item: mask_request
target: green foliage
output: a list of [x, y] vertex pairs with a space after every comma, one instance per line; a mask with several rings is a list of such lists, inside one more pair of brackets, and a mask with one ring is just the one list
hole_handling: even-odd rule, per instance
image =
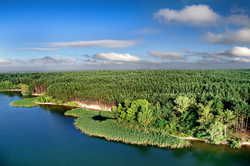
[[73, 101], [69, 101], [71, 102], [66, 102], [65, 105], [73, 107], [79, 107], [79, 104]]
[[214, 115], [212, 113], [211, 107], [212, 103], [210, 101], [210, 103], [204, 106], [203, 104], [199, 104], [198, 107], [199, 105], [198, 115], [199, 113], [199, 119], [196, 121], [198, 122], [202, 125], [200, 126], [206, 127], [204, 128], [208, 127], [209, 124], [212, 123], [213, 119], [214, 119]]
[[9, 80], [1, 81], [0, 79], [0, 90], [8, 90], [17, 89], [20, 87], [14, 84], [10, 81]]
[[36, 102], [41, 103], [49, 103], [53, 102], [54, 98], [53, 100], [53, 97], [44, 95], [45, 96], [41, 96], [36, 98]]
[[237, 149], [241, 147], [241, 138], [235, 137], [233, 138], [232, 138], [228, 141], [231, 148], [236, 148]]
[[11, 106], [16, 107], [35, 107], [39, 105], [35, 103], [36, 98], [25, 98], [23, 99], [14, 101], [10, 103]]
[[132, 101], [130, 101], [126, 100], [123, 104], [119, 104], [117, 107], [112, 110], [117, 118], [122, 121], [124, 120], [130, 122], [131, 122], [135, 121], [144, 126], [147, 126], [153, 123], [155, 119], [154, 116], [154, 112], [151, 110], [152, 108], [151, 104], [146, 100], [140, 99]]
[[148, 109], [142, 110], [142, 111], [138, 113], [138, 122], [144, 126], [146, 127], [153, 123], [155, 120], [154, 116], [154, 112], [151, 110], [147, 108]]
[[106, 103], [122, 103], [127, 99], [131, 100], [140, 99], [145, 99], [154, 104], [158, 102], [162, 104], [167, 103], [172, 96], [184, 94], [192, 96], [194, 94], [204, 101], [208, 101], [208, 96], [216, 97], [223, 99], [230, 98], [239, 99], [243, 101], [250, 101], [249, 90], [250, 70], [150, 70], [141, 70], [139, 71], [94, 71], [72, 72], [48, 73], [37, 73], [5, 74], [0, 74], [0, 82], [8, 80], [12, 82], [16, 85], [20, 83], [28, 85], [34, 89], [38, 86], [42, 85], [44, 90], [47, 90], [48, 95], [64, 101], [69, 101], [76, 98], [84, 100], [94, 100]]
[[44, 96], [37, 97], [36, 100], [37, 103], [46, 104], [46, 103], [49, 104], [53, 104], [62, 105], [62, 104], [70, 106], [76, 107], [80, 106], [76, 103], [71, 101], [72, 102], [66, 102], [66, 103], [60, 100], [56, 99], [51, 96], [44, 95]]
[[209, 140], [210, 142], [215, 144], [219, 144], [223, 143], [226, 139], [224, 136], [224, 124], [218, 121], [213, 122], [215, 123], [211, 123], [209, 129], [207, 131], [209, 134], [210, 135]]
[[24, 96], [31, 96], [32, 95], [32, 91], [29, 85], [25, 84], [21, 84], [19, 85], [21, 88], [21, 94]]
[[188, 108], [189, 107], [193, 104], [195, 103], [195, 102], [194, 98], [190, 98], [186, 96], [179, 96], [175, 99], [176, 109], [176, 110], [180, 112], [181, 113], [185, 112]]

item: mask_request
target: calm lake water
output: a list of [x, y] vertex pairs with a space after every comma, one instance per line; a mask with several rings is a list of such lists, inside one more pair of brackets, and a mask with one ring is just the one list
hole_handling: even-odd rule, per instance
[[31, 108], [16, 108], [8, 106], [10, 102], [22, 98], [14, 94], [8, 93], [0, 93], [0, 166], [129, 166], [155, 166], [159, 165], [182, 166], [186, 165], [195, 166], [250, 166], [250, 148], [243, 148], [239, 150], [234, 150], [221, 146], [214, 146], [196, 142], [192, 148], [177, 150], [163, 149], [151, 147], [136, 146], [126, 145], [121, 143], [109, 142], [102, 139], [86, 136], [79, 132], [73, 125], [74, 119], [69, 117], [65, 117], [58, 109], [37, 107]]

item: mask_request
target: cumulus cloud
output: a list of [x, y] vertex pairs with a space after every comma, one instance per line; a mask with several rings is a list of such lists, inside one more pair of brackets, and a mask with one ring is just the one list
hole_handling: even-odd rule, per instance
[[156, 57], [158, 57], [164, 59], [183, 59], [184, 57], [182, 54], [174, 52], [163, 52], [155, 51], [151, 51], [150, 50], [149, 55]]
[[135, 56], [133, 56], [127, 53], [122, 54], [118, 53], [99, 53], [95, 55], [94, 58], [98, 60], [116, 61], [117, 62], [136, 62], [140, 61], [140, 58], [139, 58]]
[[234, 47], [231, 49], [220, 53], [216, 53], [219, 55], [233, 57], [246, 57], [250, 58], [250, 49], [247, 47], [243, 47], [235, 46], [237, 47]]
[[220, 18], [220, 16], [212, 10], [209, 6], [205, 5], [190, 5], [192, 6], [187, 6], [180, 10], [175, 10], [167, 8], [165, 9], [161, 9], [156, 13], [155, 14], [155, 18], [156, 18], [164, 22], [164, 23], [179, 22], [184, 23], [189, 25], [206, 26], [215, 25], [218, 21]]
[[213, 33], [210, 32], [206, 34], [205, 38], [208, 42], [213, 43], [227, 44], [232, 43], [250, 43], [250, 28], [245, 28], [235, 31], [230, 31], [222, 33], [217, 34]]
[[97, 40], [95, 41], [81, 41], [63, 42], [57, 42], [47, 43], [46, 45], [53, 48], [64, 48], [71, 47], [69, 48], [76, 47], [96, 47], [113, 48], [124, 48], [136, 45], [139, 41], [133, 40]]
[[183, 23], [187, 25], [204, 26], [225, 25], [236, 25], [242, 27], [250, 27], [250, 17], [243, 12], [234, 12], [230, 15], [226, 16], [221, 15], [217, 13], [207, 5], [192, 5], [190, 6], [185, 6], [183, 9], [179, 10], [170, 9], [168, 8], [164, 9], [160, 9], [159, 11], [154, 14], [155, 18], [165, 23]]
[[203, 60], [217, 61], [221, 62], [230, 61], [245, 62], [249, 62], [250, 60], [250, 49], [247, 47], [243, 47], [237, 46], [228, 50], [212, 53], [201, 52], [191, 51], [186, 51], [186, 54], [191, 55], [195, 55], [203, 58], [201, 59]]

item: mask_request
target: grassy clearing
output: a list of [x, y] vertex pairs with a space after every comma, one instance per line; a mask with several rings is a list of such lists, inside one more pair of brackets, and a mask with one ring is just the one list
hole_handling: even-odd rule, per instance
[[35, 107], [39, 105], [34, 102], [35, 100], [35, 98], [25, 98], [23, 99], [14, 101], [10, 103], [11, 106], [16, 107]]
[[145, 145], [149, 145], [161, 147], [178, 148], [186, 147], [190, 145], [189, 141], [182, 140], [175, 137], [165, 135], [165, 134], [154, 132], [148, 132], [136, 130], [131, 128], [127, 128], [123, 125], [114, 120], [112, 115], [110, 112], [90, 111], [84, 109], [73, 109], [65, 113], [66, 116], [72, 116], [77, 118], [75, 122], [75, 126], [87, 135], [91, 136], [95, 136], [104, 138], [107, 140], [116, 141], [125, 143], [130, 144]]

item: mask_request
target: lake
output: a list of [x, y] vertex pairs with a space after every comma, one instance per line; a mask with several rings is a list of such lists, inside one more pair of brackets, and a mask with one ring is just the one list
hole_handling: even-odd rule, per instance
[[223, 146], [208, 145], [203, 143], [196, 143], [190, 148], [175, 150], [150, 147], [128, 145], [120, 143], [105, 141], [107, 140], [86, 136], [79, 131], [74, 126], [74, 118], [63, 116], [63, 112], [62, 108], [50, 107], [18, 108], [9, 106], [10, 102], [21, 98], [18, 94], [12, 93], [0, 93], [0, 166], [88, 166], [140, 166], [138, 165], [147, 166], [167, 165], [176, 166], [196, 166], [250, 166], [250, 148], [243, 148], [236, 150]]

